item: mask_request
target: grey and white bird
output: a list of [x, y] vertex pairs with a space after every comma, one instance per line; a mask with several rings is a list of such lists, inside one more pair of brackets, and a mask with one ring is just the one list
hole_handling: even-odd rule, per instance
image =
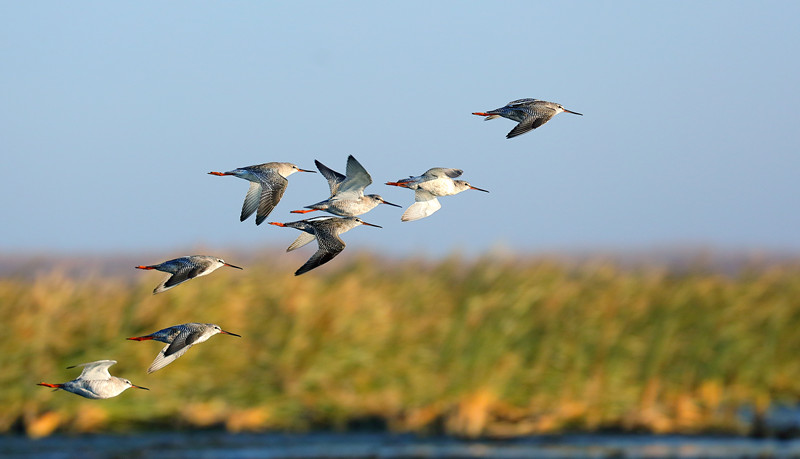
[[284, 162], [271, 162], [262, 164], [238, 168], [227, 172], [209, 172], [210, 175], [225, 176], [230, 175], [250, 181], [250, 185], [244, 201], [239, 221], [243, 221], [256, 211], [256, 224], [260, 225], [272, 211], [283, 195], [288, 185], [287, 177], [296, 172], [306, 172], [315, 173], [315, 171], [301, 169], [292, 163]]
[[223, 260], [216, 257], [204, 255], [193, 255], [172, 259], [156, 265], [144, 265], [136, 266], [137, 269], [150, 270], [156, 270], [164, 272], [171, 273], [171, 276], [167, 277], [154, 289], [153, 295], [170, 289], [184, 282], [194, 278], [204, 276], [223, 266], [226, 266], [242, 270], [243, 268], [228, 263]]
[[500, 117], [507, 118], [518, 122], [517, 126], [508, 133], [506, 137], [509, 139], [528, 132], [541, 126], [546, 123], [552, 118], [559, 113], [564, 112], [582, 116], [582, 114], [565, 109], [561, 104], [529, 98], [525, 98], [509, 102], [506, 106], [486, 112], [473, 112], [472, 115], [485, 116], [485, 120], [489, 120]]
[[431, 168], [420, 176], [413, 176], [393, 182], [386, 182], [387, 185], [397, 186], [411, 189], [415, 191], [415, 202], [401, 215], [401, 221], [412, 221], [427, 217], [438, 211], [441, 207], [437, 197], [454, 195], [466, 190], [471, 189], [488, 193], [488, 190], [475, 187], [463, 180], [453, 180], [462, 175], [463, 171], [459, 169], [443, 168]]
[[402, 206], [385, 201], [380, 195], [374, 194], [364, 195], [364, 189], [373, 182], [371, 177], [364, 167], [350, 154], [347, 161], [345, 176], [329, 168], [315, 159], [315, 164], [322, 175], [327, 179], [330, 190], [330, 198], [305, 207], [306, 210], [294, 210], [290, 213], [307, 213], [319, 210], [328, 212], [337, 216], [348, 217], [361, 215], [371, 210], [380, 204], [385, 204], [397, 207]]
[[240, 335], [223, 330], [218, 325], [209, 323], [187, 323], [166, 328], [144, 336], [126, 338], [130, 340], [140, 341], [151, 340], [159, 341], [168, 344], [160, 352], [147, 371], [148, 374], [158, 370], [169, 364], [187, 352], [192, 346], [206, 341], [212, 336], [216, 334], [223, 334], [240, 337]]
[[139, 386], [132, 384], [129, 380], [113, 376], [108, 371], [109, 367], [117, 363], [115, 360], [101, 360], [67, 367], [69, 369], [77, 367], [84, 367], [78, 378], [61, 384], [41, 383], [37, 385], [63, 390], [90, 399], [105, 399], [115, 397], [131, 387], [145, 390], [149, 390], [148, 388]]
[[364, 225], [382, 228], [379, 226], [365, 222], [356, 217], [345, 217], [341, 218], [322, 216], [299, 221], [283, 223], [275, 222], [269, 222], [271, 225], [294, 228], [304, 232], [287, 248], [287, 253], [305, 245], [316, 239], [318, 244], [318, 250], [310, 259], [295, 272], [295, 276], [303, 274], [328, 262], [344, 250], [346, 244], [341, 240], [340, 235], [359, 225]]

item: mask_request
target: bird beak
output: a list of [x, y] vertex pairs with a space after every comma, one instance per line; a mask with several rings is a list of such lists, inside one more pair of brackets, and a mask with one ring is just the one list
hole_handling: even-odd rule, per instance
[[224, 266], [226, 266], [238, 269], [243, 270], [243, 268], [228, 263], [224, 263]]
[[384, 184], [388, 185], [408, 188], [408, 186], [406, 183], [398, 182], [387, 182]]
[[298, 171], [303, 172], [316, 173], [316, 171], [311, 170], [299, 169], [298, 167]]
[[364, 225], [380, 228], [382, 228], [382, 227], [378, 225], [372, 224], [365, 222], [362, 221], [361, 223]]
[[398, 207], [402, 207], [402, 206], [388, 202], [384, 200], [381, 200], [382, 203], [385, 204], [392, 206]]
[[131, 384], [131, 387], [144, 390], [151, 390], [148, 388], [144, 387]]
[[276, 222], [268, 222], [268, 224], [277, 226], [281, 227], [285, 227], [286, 226], [282, 223]]
[[241, 335], [240, 335], [223, 330], [220, 331], [221, 334], [225, 334], [238, 337], [241, 337]]
[[583, 114], [581, 113], [576, 112], [565, 109], [564, 108], [564, 112], [573, 114], [583, 116]]
[[488, 193], [490, 191], [483, 189], [482, 189], [472, 186], [471, 186], [468, 188], [479, 191], [486, 192]]

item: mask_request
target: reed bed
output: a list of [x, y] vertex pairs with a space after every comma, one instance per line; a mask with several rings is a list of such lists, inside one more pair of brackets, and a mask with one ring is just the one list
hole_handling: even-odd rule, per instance
[[[500, 436], [609, 429], [659, 432], [747, 432], [736, 411], [745, 405], [762, 412], [773, 402], [797, 402], [800, 391], [800, 264], [793, 262], [741, 269], [731, 276], [703, 268], [675, 271], [656, 263], [624, 268], [613, 261], [594, 260], [572, 263], [536, 258], [499, 259], [379, 260], [364, 254], [295, 278], [289, 266], [275, 268], [268, 261], [248, 265], [245, 271], [221, 270], [156, 296], [150, 293], [160, 277], [147, 274], [131, 279], [92, 276], [73, 278], [55, 269], [32, 278], [0, 278], [0, 313], [4, 319], [0, 343], [0, 431], [23, 430], [36, 437], [58, 430], [72, 432], [144, 429], [226, 428], [231, 431], [342, 429], [369, 426], [401, 431]], [[191, 321], [216, 323], [244, 337], [215, 336], [156, 374], [144, 373], [162, 344], [124, 340], [168, 326]], [[94, 401], [36, 386], [37, 382], [64, 382], [80, 373], [65, 366], [100, 359], [118, 360], [111, 373], [152, 389], [148, 392], [132, 389], [113, 399]]]

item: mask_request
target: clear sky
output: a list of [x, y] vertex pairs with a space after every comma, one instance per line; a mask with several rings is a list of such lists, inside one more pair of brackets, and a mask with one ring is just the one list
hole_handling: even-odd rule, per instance
[[[382, 184], [438, 166], [464, 169], [464, 179], [492, 193], [469, 192], [441, 199], [442, 210], [427, 219], [401, 224], [401, 209], [381, 205], [362, 218], [385, 228], [357, 228], [343, 236], [349, 247], [376, 248], [395, 254], [460, 250], [476, 253], [500, 246], [531, 252], [581, 249], [632, 250], [692, 245], [712, 248], [800, 252], [800, 2], [462, 2], [458, 1], [346, 2], [123, 2], [27, 2], [0, 0], [0, 208], [2, 212], [0, 251], [114, 252], [159, 251], [176, 256], [195, 248], [286, 247], [298, 232], [238, 219], [248, 182], [240, 179], [206, 174], [269, 161], [289, 161], [314, 170], [314, 158], [343, 173], [347, 154], [353, 154], [370, 172], [375, 183], [366, 190], [405, 207], [414, 201], [412, 192]], [[486, 122], [470, 112], [489, 110], [524, 97], [555, 101], [586, 116], [561, 114], [537, 130], [508, 141], [504, 136], [515, 124], [505, 118]], [[267, 221], [289, 221], [302, 218], [288, 212], [327, 198], [327, 184], [319, 174], [294, 174], [282, 201]]]

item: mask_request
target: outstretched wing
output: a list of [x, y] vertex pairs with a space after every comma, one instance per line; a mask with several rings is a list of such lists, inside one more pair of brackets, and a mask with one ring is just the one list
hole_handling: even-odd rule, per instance
[[548, 117], [529, 117], [520, 122], [517, 126], [508, 133], [506, 137], [509, 139], [520, 135], [528, 132], [541, 126], [551, 119]]
[[188, 263], [181, 266], [181, 268], [163, 281], [154, 290], [154, 294], [160, 293], [191, 279], [197, 277], [203, 270], [203, 266]]
[[107, 380], [111, 378], [108, 368], [118, 362], [114, 360], [98, 360], [100, 361], [89, 362], [67, 367], [69, 369], [77, 367], [84, 367], [78, 379], [91, 380]]
[[257, 182], [250, 182], [250, 186], [246, 195], [243, 205], [240, 217], [240, 221], [244, 221], [255, 212], [258, 207], [262, 192], [261, 184]]
[[463, 174], [463, 170], [459, 169], [449, 168], [431, 168], [423, 174], [423, 177], [428, 180], [444, 177], [455, 178], [460, 176]]
[[273, 169], [270, 169], [256, 174], [260, 180], [261, 194], [259, 204], [256, 215], [256, 224], [259, 225], [265, 220], [279, 202], [283, 195], [288, 184], [288, 180]]
[[338, 196], [345, 193], [354, 193], [355, 195], [350, 199], [357, 199], [363, 196], [363, 190], [372, 183], [371, 177], [364, 167], [351, 155], [349, 155], [347, 160], [346, 179], [341, 183], [337, 192]]
[[400, 221], [414, 221], [431, 215], [440, 209], [441, 205], [436, 196], [422, 189], [417, 189], [415, 192], [415, 202], [403, 214]]
[[316, 253], [303, 265], [295, 272], [295, 276], [303, 274], [324, 264], [331, 260], [344, 250], [345, 244], [339, 237], [328, 230], [321, 228], [316, 228], [316, 237], [319, 247]]
[[303, 246], [311, 242], [316, 239], [316, 236], [310, 233], [305, 232], [301, 232], [301, 233], [293, 243], [288, 247], [286, 251], [290, 252]]
[[315, 160], [315, 164], [320, 173], [325, 177], [328, 182], [330, 190], [331, 196], [335, 195], [338, 189], [340, 184], [347, 178], [343, 175], [329, 168], [317, 160]]
[[200, 331], [185, 330], [175, 337], [173, 341], [162, 349], [147, 371], [149, 373], [156, 371], [171, 363], [178, 358], [187, 352], [202, 334]]

